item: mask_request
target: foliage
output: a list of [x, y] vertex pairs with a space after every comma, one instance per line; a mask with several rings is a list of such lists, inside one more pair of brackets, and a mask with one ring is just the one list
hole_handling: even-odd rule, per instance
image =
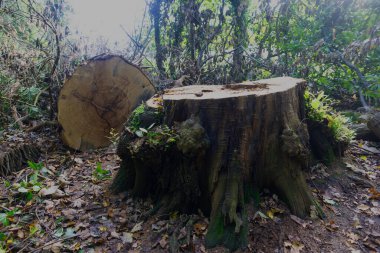
[[348, 128], [349, 119], [343, 115], [335, 111], [332, 107], [333, 100], [331, 99], [322, 91], [316, 94], [312, 94], [308, 89], [305, 93], [306, 106], [307, 110], [307, 116], [310, 120], [320, 122], [327, 122], [327, 126], [330, 128], [335, 139], [338, 141], [349, 143], [355, 135], [354, 131]]
[[146, 132], [147, 139], [147, 143], [152, 147], [158, 146], [162, 146], [166, 148], [177, 141], [178, 140], [178, 136], [175, 130], [174, 130], [170, 128], [166, 125], [162, 125], [162, 126], [157, 127], [150, 131]]
[[[65, 77], [77, 62], [77, 56], [74, 42], [69, 42], [68, 36], [70, 31], [66, 25], [65, 14], [70, 10], [63, 0], [27, 0], [16, 1], [10, 0], [0, 1], [0, 94], [1, 98], [0, 107], [0, 125], [16, 121], [20, 118], [24, 121], [40, 118], [50, 112], [50, 117], [54, 116], [56, 109], [55, 101], [58, 93], [60, 84]], [[9, 116], [13, 115], [13, 119]]]
[[[319, 1], [287, 0], [260, 0], [249, 5], [249, 1], [175, 0], [168, 1], [151, 0], [151, 9], [152, 22], [155, 29], [155, 43], [149, 46], [149, 51], [155, 51], [156, 64], [149, 58], [143, 63], [157, 68], [163, 77], [177, 78], [184, 74], [191, 75], [189, 83], [220, 84], [241, 80], [241, 75], [248, 79], [256, 79], [287, 75], [305, 78], [312, 84], [324, 90], [328, 94], [338, 97], [357, 94], [353, 99], [360, 99], [363, 105], [367, 103], [378, 106], [380, 95], [380, 68], [380, 30], [378, 25], [380, 20], [380, 6], [376, 0], [341, 0], [335, 1], [323, 0]], [[240, 73], [235, 71], [238, 64]]]
[[96, 167], [93, 173], [93, 177], [97, 180], [106, 180], [111, 178], [111, 172], [108, 170], [102, 168], [102, 165], [99, 161], [96, 165]]
[[31, 176], [27, 177], [19, 183], [17, 183], [13, 184], [13, 188], [15, 189], [28, 201], [32, 200], [35, 196], [44, 186], [43, 182], [40, 181], [40, 173], [44, 167], [42, 163], [36, 163], [29, 161], [28, 162], [29, 168], [31, 168], [34, 172]]
[[140, 117], [145, 111], [145, 106], [146, 105], [142, 104], [138, 106], [132, 113], [129, 120], [128, 121], [128, 126], [132, 133], [133, 132], [139, 131], [140, 126], [141, 122], [140, 121]]

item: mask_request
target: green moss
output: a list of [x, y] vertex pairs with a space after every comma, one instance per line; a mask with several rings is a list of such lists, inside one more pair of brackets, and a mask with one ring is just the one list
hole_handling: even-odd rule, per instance
[[211, 248], [219, 245], [223, 245], [230, 250], [233, 251], [239, 248], [243, 248], [247, 246], [248, 224], [247, 215], [245, 211], [246, 210], [242, 210], [241, 218], [243, 222], [242, 226], [239, 232], [235, 234], [235, 226], [233, 223], [229, 224], [224, 224], [224, 218], [220, 210], [211, 221], [208, 230], [208, 232], [205, 238], [205, 244], [207, 248]]

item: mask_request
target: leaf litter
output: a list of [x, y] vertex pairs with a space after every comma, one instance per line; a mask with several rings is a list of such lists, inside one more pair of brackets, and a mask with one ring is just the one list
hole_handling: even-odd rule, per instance
[[[14, 138], [30, 138], [44, 144], [40, 162], [44, 165], [37, 182], [41, 183], [34, 188], [14, 189], [14, 185], [30, 177], [33, 173], [33, 169], [25, 167], [9, 176], [2, 178], [0, 189], [1, 193], [0, 216], [0, 240], [8, 251], [35, 252], [49, 251], [54, 252], [167, 252], [174, 248], [182, 252], [229, 252], [221, 247], [206, 249], [203, 238], [207, 232], [208, 219], [201, 214], [192, 215], [173, 213], [166, 216], [152, 216], [147, 218], [143, 215], [154, 207], [152, 202], [130, 198], [127, 192], [116, 195], [109, 194], [108, 188], [116, 172], [120, 161], [113, 149], [79, 153], [66, 151], [53, 134], [49, 135], [43, 135], [30, 137], [18, 133]], [[344, 166], [333, 165], [330, 169], [322, 164], [313, 165], [308, 179], [314, 195], [319, 200], [327, 216], [325, 220], [316, 219], [312, 206], [311, 217], [299, 217], [292, 215], [284, 203], [270, 191], [266, 191], [260, 196], [261, 202], [246, 205], [249, 222], [248, 247], [237, 252], [375, 252], [380, 248], [379, 201], [380, 195], [378, 185], [380, 170], [378, 147], [372, 143], [363, 142], [352, 146], [347, 153]], [[361, 151], [355, 147], [362, 145], [372, 152], [363, 159]], [[359, 180], [348, 178], [346, 174], [356, 176]], [[29, 192], [33, 193], [30, 199], [26, 197]]]

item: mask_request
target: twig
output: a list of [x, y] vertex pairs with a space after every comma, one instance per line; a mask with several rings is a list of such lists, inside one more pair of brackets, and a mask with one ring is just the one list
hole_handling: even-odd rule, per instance
[[351, 144], [357, 148], [361, 149], [367, 152], [374, 154], [379, 154], [380, 152], [376, 152], [369, 150], [364, 147], [360, 147], [360, 146], [354, 143], [353, 144]]
[[16, 123], [21, 129], [25, 128], [25, 126], [22, 121], [24, 120], [24, 117], [20, 117], [17, 111], [16, 105], [15, 107], [14, 105], [11, 107], [12, 111], [12, 115], [15, 121], [15, 125]]
[[56, 243], [59, 242], [60, 242], [76, 237], [80, 235], [77, 234], [75, 235], [73, 235], [66, 237], [54, 240], [51, 241], [38, 248], [37, 248], [34, 250], [30, 252], [33, 253], [38, 251], [46, 247]]

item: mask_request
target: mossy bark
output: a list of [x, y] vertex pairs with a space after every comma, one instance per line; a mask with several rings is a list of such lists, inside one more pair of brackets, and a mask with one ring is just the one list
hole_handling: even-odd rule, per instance
[[[163, 96], [163, 114], [162, 123], [172, 128], [176, 141], [169, 144], [163, 138], [157, 146], [149, 144], [149, 134], [140, 139], [127, 131], [119, 144], [119, 154], [123, 161], [118, 175], [115, 179], [113, 186], [114, 191], [130, 189], [135, 196], [144, 196], [148, 194], [161, 204], [160, 213], [175, 210], [190, 212], [200, 209], [211, 218], [206, 239], [206, 246], [211, 247], [222, 244], [232, 250], [245, 246], [247, 242], [247, 216], [245, 208], [245, 189], [255, 188], [257, 189], [268, 188], [277, 192], [295, 214], [304, 217], [308, 215], [312, 206], [317, 205], [305, 181], [302, 170], [308, 166], [309, 150], [309, 137], [306, 124], [302, 122], [305, 117], [303, 105], [304, 80], [288, 78], [276, 78], [245, 84], [222, 86], [192, 86], [169, 90]], [[144, 187], [137, 187], [142, 179]], [[161, 131], [159, 127], [151, 131]], [[137, 174], [143, 177], [137, 180]]]
[[348, 143], [341, 141], [337, 141], [334, 137], [331, 130], [328, 126], [328, 122], [318, 122], [310, 120], [307, 120], [308, 129], [310, 136], [310, 141], [312, 154], [314, 160], [322, 162], [327, 165], [331, 164], [337, 159], [343, 156], [344, 152], [348, 148]]

